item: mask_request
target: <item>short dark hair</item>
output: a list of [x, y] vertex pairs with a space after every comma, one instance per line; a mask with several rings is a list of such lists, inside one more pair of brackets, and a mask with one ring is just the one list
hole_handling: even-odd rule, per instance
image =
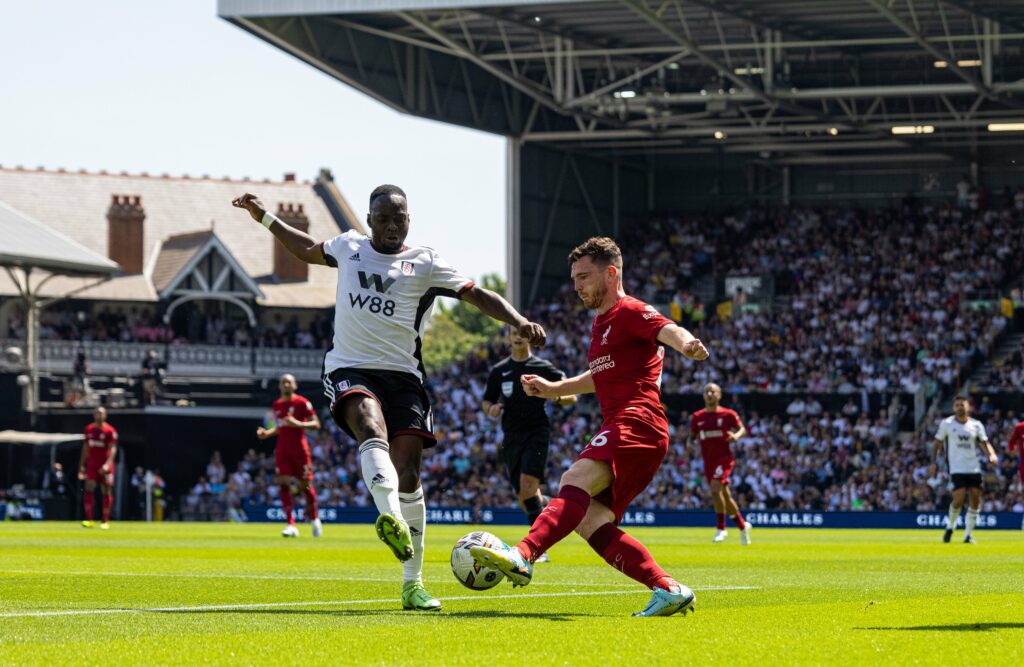
[[376, 198], [383, 196], [398, 195], [407, 200], [407, 194], [398, 186], [389, 184], [385, 184], [376, 187], [371, 193], [369, 199], [371, 208]]
[[970, 403], [970, 399], [966, 396], [962, 395], [958, 395], [953, 398], [953, 403], [955, 403], [959, 401], [963, 401], [968, 403], [969, 405]]
[[603, 266], [612, 265], [621, 270], [622, 266], [622, 255], [619, 247], [614, 240], [608, 237], [591, 237], [587, 241], [573, 249], [568, 257], [569, 266], [584, 257], [590, 257], [595, 263]]

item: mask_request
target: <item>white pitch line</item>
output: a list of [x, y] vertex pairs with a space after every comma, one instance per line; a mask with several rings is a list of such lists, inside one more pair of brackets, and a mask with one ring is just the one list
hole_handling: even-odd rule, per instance
[[[0, 618], [43, 617], [83, 615], [185, 612], [244, 610], [251, 609], [311, 606], [348, 606], [352, 605], [394, 603], [394, 597], [385, 599], [325, 601], [279, 602], [192, 606], [145, 608], [103, 609], [68, 610], [0, 613]], [[635, 590], [627, 591], [618, 590], [614, 591], [604, 591], [508, 594], [504, 595], [474, 595], [443, 597], [439, 599], [446, 601], [489, 600], [557, 597], [635, 594], [645, 592]], [[698, 591], [719, 590], [749, 590], [757, 587], [738, 586], [740, 587], [714, 587], [693, 589]]]
[[[396, 581], [396, 577], [331, 577], [283, 574], [275, 575], [235, 573], [172, 573], [148, 572], [78, 571], [0, 570], [0, 575], [9, 574], [68, 576], [100, 576], [123, 577], [236, 579], [296, 581], [353, 582], [380, 582], [387, 583]], [[605, 583], [585, 582], [532, 582], [532, 586], [548, 586], [611, 587], [636, 588], [636, 583], [624, 583], [609, 582]], [[736, 587], [737, 590], [756, 587]], [[733, 590], [733, 588], [725, 588], [724, 590]], [[706, 588], [702, 590], [718, 590]]]

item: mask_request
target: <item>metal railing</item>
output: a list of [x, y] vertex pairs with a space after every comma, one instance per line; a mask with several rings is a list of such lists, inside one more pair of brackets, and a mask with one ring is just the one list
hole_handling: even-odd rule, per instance
[[[210, 345], [166, 345], [160, 344], [55, 340], [41, 340], [39, 347], [39, 371], [53, 373], [71, 373], [79, 350], [83, 350], [92, 374], [135, 376], [141, 374], [141, 362], [149, 350], [155, 350], [159, 360], [165, 363], [168, 374], [201, 377], [230, 377], [234, 378], [273, 377], [288, 372], [304, 379], [319, 378], [324, 354], [323, 350], [274, 348], [256, 348]], [[23, 341], [15, 339], [1, 339], [0, 349], [23, 345]]]

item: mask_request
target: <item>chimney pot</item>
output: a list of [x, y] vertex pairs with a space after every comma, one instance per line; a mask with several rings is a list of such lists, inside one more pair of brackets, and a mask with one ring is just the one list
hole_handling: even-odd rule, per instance
[[286, 172], [283, 179], [285, 183], [295, 182], [296, 178], [296, 174], [293, 172]]
[[145, 212], [141, 205], [141, 196], [112, 194], [111, 205], [107, 212], [108, 228], [108, 256], [120, 265], [125, 274], [142, 273]]

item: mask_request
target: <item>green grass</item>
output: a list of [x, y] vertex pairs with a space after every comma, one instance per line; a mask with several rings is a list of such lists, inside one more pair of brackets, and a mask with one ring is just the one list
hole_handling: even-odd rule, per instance
[[[1019, 664], [1024, 636], [1024, 532], [980, 531], [977, 545], [941, 544], [939, 531], [759, 529], [754, 532], [755, 544], [742, 549], [735, 530], [726, 544], [710, 545], [710, 529], [632, 529], [671, 573], [698, 591], [696, 615], [638, 620], [628, 615], [644, 606], [649, 594], [601, 560], [575, 535], [551, 551], [553, 564], [537, 566], [534, 584], [514, 591], [507, 583], [482, 594], [466, 590], [449, 574], [448, 546], [469, 529], [463, 526], [430, 526], [425, 582], [445, 603], [441, 613], [403, 612], [399, 600], [401, 567], [377, 539], [371, 526], [325, 526], [325, 537], [314, 543], [306, 525], [299, 540], [283, 540], [276, 525], [172, 524], [153, 525], [114, 523], [108, 533], [63, 523], [0, 523], [0, 664], [210, 664], [455, 665], [532, 667], [544, 665], [835, 664]], [[32, 612], [132, 609], [126, 613], [29, 616]], [[507, 541], [520, 537], [523, 528], [497, 527], [490, 529]]]

